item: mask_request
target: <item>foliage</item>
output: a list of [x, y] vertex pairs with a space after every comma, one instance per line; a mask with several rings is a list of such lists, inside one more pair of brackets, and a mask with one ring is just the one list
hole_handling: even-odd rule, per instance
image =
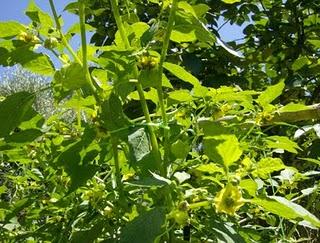
[[[319, 197], [319, 125], [305, 117], [306, 112], [317, 113], [319, 108], [307, 106], [318, 100], [317, 95], [299, 97], [290, 95], [292, 83], [299, 82], [299, 89], [312, 93], [318, 89], [317, 39], [316, 35], [319, 4], [315, 1], [178, 1], [115, 1], [81, 0], [68, 4], [65, 9], [79, 16], [79, 22], [65, 33], [61, 30], [62, 21], [55, 9], [53, 0], [49, 0], [53, 17], [43, 11], [31, 0], [26, 12], [31, 21], [29, 27], [13, 21], [0, 23], [0, 65], [11, 66], [18, 63], [35, 73], [52, 77], [51, 86], [55, 103], [59, 109], [51, 116], [44, 118], [32, 106], [39, 91], [22, 91], [8, 95], [0, 104], [0, 226], [0, 237], [5, 242], [189, 242], [293, 242], [297, 240], [316, 241], [320, 222], [317, 201]], [[239, 25], [249, 22], [244, 31], [246, 39], [241, 43], [223, 43], [214, 27], [219, 16]], [[77, 118], [66, 123], [62, 118], [63, 111], [72, 109]], [[81, 40], [80, 50], [74, 50], [68, 42], [76, 34]], [[62, 67], [55, 67], [47, 51], [59, 58]], [[91, 44], [87, 44], [86, 31], [94, 31]], [[43, 53], [40, 45], [48, 49]]]

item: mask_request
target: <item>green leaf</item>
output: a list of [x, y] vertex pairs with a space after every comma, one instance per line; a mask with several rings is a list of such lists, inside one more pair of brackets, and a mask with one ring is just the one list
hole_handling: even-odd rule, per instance
[[170, 38], [173, 41], [178, 43], [187, 42], [193, 42], [198, 41], [202, 42], [207, 45], [208, 44], [212, 45], [215, 41], [215, 36], [209, 31], [204, 23], [199, 20], [194, 8], [187, 3], [183, 1], [180, 5], [180, 9], [176, 13], [175, 24], [172, 31]]
[[183, 81], [184, 81], [193, 85], [193, 86], [197, 86], [201, 84], [200, 83], [198, 79], [188, 72], [182, 67], [178, 65], [172, 63], [166, 62], [165, 62], [163, 66], [167, 70], [175, 76]]
[[3, 186], [0, 186], [0, 196], [7, 191], [7, 187], [5, 185], [1, 185]]
[[34, 22], [40, 25], [40, 33], [46, 36], [48, 35], [48, 30], [52, 28], [54, 25], [54, 23], [50, 15], [47, 13], [41, 10], [36, 4], [34, 0], [30, 0], [29, 4], [25, 12], [26, 15]]
[[294, 64], [293, 62], [292, 67], [293, 71], [297, 71], [301, 69], [305, 66], [309, 64], [310, 63], [311, 63], [307, 57], [306, 56], [302, 56], [300, 57], [294, 61]]
[[226, 135], [231, 134], [231, 130], [228, 128], [221, 125], [221, 124], [211, 120], [205, 119], [200, 120], [199, 118], [198, 123], [201, 129], [203, 129], [203, 131], [204, 135], [208, 137], [209, 136], [223, 135], [224, 134]]
[[242, 1], [240, 0], [222, 0], [223, 2], [228, 4], [232, 4], [237, 3]]
[[127, 224], [123, 229], [120, 236], [120, 243], [154, 243], [156, 239], [162, 232], [161, 228], [164, 223], [165, 219], [165, 210], [162, 208], [155, 208], [141, 214], [132, 221]]
[[285, 166], [280, 158], [263, 158], [257, 163], [256, 168], [253, 172], [252, 172], [254, 176], [257, 176], [263, 179], [267, 179], [268, 178], [270, 173], [277, 171], [279, 171], [285, 168]]
[[93, 164], [95, 158], [99, 155], [99, 151], [94, 147], [90, 150], [90, 145], [93, 141], [96, 135], [93, 130], [86, 130], [82, 136], [82, 140], [78, 142], [72, 144], [65, 149], [55, 160], [59, 166], [63, 166], [67, 174], [70, 176], [71, 182], [69, 190], [69, 193], [75, 190], [86, 183], [88, 179], [92, 178], [95, 174], [99, 167]]
[[72, 238], [71, 243], [92, 243], [98, 238], [101, 233], [103, 229], [104, 225], [105, 222], [98, 222], [90, 229], [78, 231], [76, 231], [72, 234]]
[[103, 122], [103, 126], [109, 131], [116, 136], [127, 138], [129, 125], [130, 126], [132, 124], [125, 114], [123, 112], [121, 101], [117, 95], [113, 93], [112, 92], [109, 98], [109, 99], [102, 104], [102, 109], [101, 118]]
[[169, 93], [169, 98], [176, 101], [181, 102], [189, 102], [193, 100], [193, 99], [192, 95], [191, 95], [189, 90], [176, 90]]
[[16, 93], [7, 97], [5, 100], [0, 103], [0, 137], [2, 137], [6, 136], [23, 121], [23, 119], [26, 113], [30, 110], [35, 98], [36, 97], [32, 94], [27, 92], [22, 92]]
[[218, 173], [224, 173], [224, 172], [223, 168], [219, 167], [217, 164], [213, 163], [208, 163], [210, 164], [204, 164], [200, 165], [194, 169], [197, 171], [198, 171], [211, 174]]
[[86, 82], [86, 77], [84, 73], [83, 69], [81, 65], [77, 63], [73, 63], [63, 68], [55, 73], [54, 78], [57, 84], [69, 90], [73, 90], [81, 88], [86, 85], [87, 81]]
[[313, 45], [318, 48], [320, 48], [320, 40], [313, 39], [315, 40], [311, 39], [306, 40]]
[[[141, 47], [141, 42], [140, 38], [142, 37], [144, 33], [148, 31], [150, 27], [149, 26], [147, 23], [143, 22], [138, 22], [131, 25], [125, 24], [126, 28], [127, 36], [131, 46], [134, 47]], [[124, 44], [120, 34], [120, 31], [116, 31], [118, 32], [115, 35], [115, 44], [120, 48], [125, 49], [125, 44]]]
[[171, 145], [171, 151], [173, 155], [177, 158], [181, 159], [185, 159], [188, 154], [190, 150], [190, 149], [189, 145], [184, 142], [180, 139], [176, 141]]
[[27, 129], [29, 130], [24, 130], [14, 133], [9, 136], [5, 137], [5, 141], [8, 143], [29, 143], [33, 141], [42, 135], [42, 133], [40, 130], [36, 129]]
[[4, 41], [0, 42], [0, 64], [6, 66], [12, 66], [16, 64], [21, 64], [25, 68], [29, 70], [38, 74], [51, 76], [55, 71], [53, 64], [48, 56], [44, 54], [40, 53], [36, 53], [31, 50], [31, 46], [23, 42], [15, 40], [8, 41]]
[[[32, 53], [30, 57], [29, 55], [30, 60], [26, 62], [22, 63], [20, 62], [24, 68], [25, 68], [31, 71], [32, 72], [42, 75], [51, 76], [54, 72], [55, 70], [52, 62], [48, 56], [44, 54], [36, 53]], [[32, 60], [31, 58], [32, 56]]]
[[308, 110], [311, 108], [303, 104], [290, 103], [286, 105], [279, 109], [279, 112], [296, 112], [301, 111]]
[[204, 144], [204, 149], [205, 153], [209, 158], [215, 162], [217, 162], [225, 165], [225, 167], [229, 167], [230, 166], [238, 160], [242, 154], [242, 150], [238, 141], [237, 137], [234, 135], [218, 135], [220, 136], [209, 137], [205, 137]]
[[268, 148], [283, 149], [289, 152], [294, 153], [298, 153], [297, 149], [298, 150], [302, 150], [301, 149], [295, 142], [291, 141], [288, 137], [282, 136], [271, 136], [267, 138], [266, 143]]
[[217, 238], [217, 242], [224, 243], [245, 243], [244, 239], [241, 236], [230, 224], [223, 222], [215, 220], [212, 223], [211, 221], [212, 227], [212, 231], [214, 231]]
[[250, 179], [244, 179], [246, 180], [241, 180], [239, 186], [245, 190], [249, 193], [249, 195], [254, 197], [256, 194], [257, 188], [258, 188], [257, 184], [254, 180]]
[[7, 22], [0, 22], [0, 38], [6, 38], [13, 37], [18, 35], [22, 32], [24, 32], [26, 31], [26, 27], [23, 25], [17, 22], [13, 21], [9, 21]]
[[150, 153], [149, 141], [146, 133], [144, 128], [141, 128], [136, 131], [128, 136], [128, 143], [130, 144], [130, 148], [133, 153], [134, 156], [136, 161], [138, 162], [142, 160], [146, 155]]
[[279, 96], [280, 96], [285, 86], [284, 81], [282, 81], [277, 84], [269, 87], [264, 91], [260, 94], [256, 101], [261, 107], [265, 109], [269, 104]]
[[190, 13], [194, 16], [197, 17], [197, 15], [193, 8], [188, 2], [184, 1], [180, 1], [178, 4], [178, 6], [181, 10], [182, 8], [186, 13]]
[[304, 208], [301, 206], [288, 200], [285, 198], [277, 196], [271, 196], [267, 198], [269, 199], [264, 199], [256, 198], [251, 200], [251, 203], [255, 204], [264, 208], [265, 210], [280, 216], [287, 219], [293, 219], [299, 221], [304, 220], [310, 223], [316, 227], [320, 228], [320, 220]]

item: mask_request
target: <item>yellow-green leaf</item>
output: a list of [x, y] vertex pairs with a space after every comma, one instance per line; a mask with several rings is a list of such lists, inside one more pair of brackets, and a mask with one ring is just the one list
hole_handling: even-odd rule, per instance
[[10, 21], [6, 22], [0, 22], [0, 38], [4, 38], [13, 37], [20, 34], [22, 32], [26, 31], [26, 27], [23, 25], [17, 22], [13, 21]]
[[163, 66], [167, 70], [175, 76], [183, 81], [187, 82], [195, 86], [200, 85], [200, 83], [198, 79], [188, 72], [182, 67], [178, 65], [172, 63], [166, 62], [165, 62]]

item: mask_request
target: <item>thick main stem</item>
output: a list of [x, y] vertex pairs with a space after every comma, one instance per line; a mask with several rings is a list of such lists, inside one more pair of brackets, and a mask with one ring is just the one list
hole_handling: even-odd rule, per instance
[[[118, 7], [118, 5], [116, 0], [110, 0], [114, 17], [123, 42], [124, 42], [126, 49], [130, 49], [131, 46], [127, 37], [125, 29], [121, 19], [120, 13]], [[159, 170], [163, 175], [163, 168], [161, 162], [159, 149], [157, 139], [154, 130], [152, 126], [148, 126], [150, 137], [152, 149], [155, 155], [157, 161], [157, 165]], [[143, 89], [141, 84], [138, 82], [136, 85], [137, 90], [139, 95], [140, 101], [145, 118], [147, 124], [152, 122], [146, 100], [145, 98]], [[139, 75], [138, 70], [136, 66], [134, 69], [134, 75], [137, 80]]]
[[[177, 10], [178, 6], [178, 0], [173, 0], [172, 5], [170, 12], [168, 21], [167, 30], [165, 34], [162, 48], [161, 55], [158, 68], [157, 83], [159, 85], [157, 88], [157, 94], [159, 99], [159, 103], [162, 117], [164, 127], [168, 128], [168, 120], [166, 112], [166, 106], [164, 100], [162, 85], [163, 65], [166, 58], [167, 53], [169, 46], [170, 39], [171, 33], [173, 29], [175, 18], [175, 14]], [[165, 128], [164, 133], [164, 147], [165, 151], [164, 155], [165, 165], [165, 169], [167, 166], [170, 146], [169, 143], [169, 130]]]
[[87, 48], [86, 34], [85, 21], [85, 5], [83, 2], [83, 0], [79, 0], [78, 2], [79, 8], [79, 12], [80, 28], [81, 36], [82, 56], [82, 65], [84, 74], [89, 85], [93, 92], [95, 91], [95, 88], [92, 81], [90, 73], [88, 67]]

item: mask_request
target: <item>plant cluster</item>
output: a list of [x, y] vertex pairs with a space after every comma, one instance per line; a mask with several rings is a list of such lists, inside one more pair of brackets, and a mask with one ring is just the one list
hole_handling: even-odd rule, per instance
[[[25, 12], [31, 21], [29, 27], [14, 21], [0, 22], [0, 65], [7, 66], [18, 64], [35, 73], [52, 77], [51, 84], [36, 91], [25, 90], [8, 95], [0, 101], [0, 239], [4, 242], [109, 242], [136, 243], [171, 242], [294, 242], [301, 241], [316, 242], [320, 222], [317, 201], [319, 197], [319, 133], [317, 96], [289, 97], [292, 78], [299, 83], [299, 89], [314, 93], [318, 88], [317, 78], [319, 42], [315, 36], [319, 4], [315, 1], [247, 1], [233, 0], [207, 1], [151, 0], [147, 1], [81, 0], [68, 4], [64, 9], [79, 16], [79, 21], [66, 32], [62, 30], [62, 20], [56, 11], [53, 0], [49, 0], [53, 16], [43, 11], [31, 0]], [[234, 42], [229, 45], [242, 48], [243, 55], [223, 42], [214, 27], [219, 15], [239, 25], [253, 18], [245, 30], [246, 40], [238, 46]], [[48, 90], [52, 91], [57, 110], [46, 118], [33, 108], [36, 95]], [[78, 51], [68, 43], [77, 34], [82, 41]], [[64, 111], [72, 110], [76, 117], [66, 122], [63, 118]], [[51, 61], [56, 56], [62, 65], [56, 68]], [[87, 43], [87, 31], [94, 31], [90, 44]], [[299, 53], [293, 53], [295, 41], [299, 42]], [[270, 32], [276, 37], [266, 41]]]

